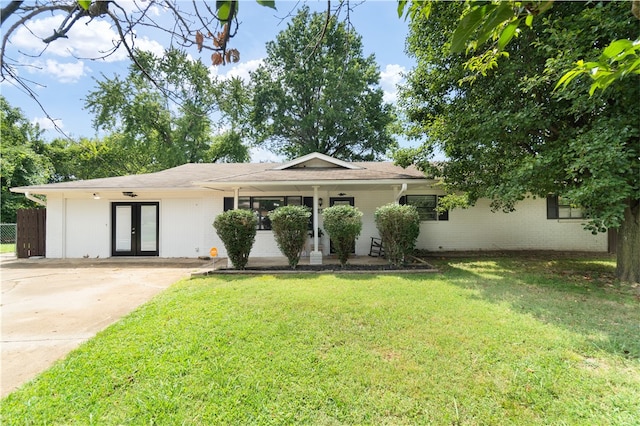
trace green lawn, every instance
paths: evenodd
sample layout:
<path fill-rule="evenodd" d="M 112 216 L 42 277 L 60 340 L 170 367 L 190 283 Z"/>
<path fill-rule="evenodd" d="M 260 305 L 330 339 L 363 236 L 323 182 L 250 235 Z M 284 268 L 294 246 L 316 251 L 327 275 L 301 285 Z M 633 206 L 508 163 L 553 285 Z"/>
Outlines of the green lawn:
<path fill-rule="evenodd" d="M 14 243 L 3 243 L 1 244 L 0 245 L 0 253 L 14 253 L 16 250 L 16 244 Z"/>
<path fill-rule="evenodd" d="M 347 275 L 220 276 L 183 281 L 100 334 L 35 380 L 2 401 L 1 424 L 158 424 L 162 425 L 261 424 L 367 424 L 378 425 L 419 424 L 454 425 L 507 424 L 630 425 L 640 423 L 640 305 L 638 287 L 618 284 L 612 277 L 614 264 L 610 258 L 556 261 L 542 258 L 437 259 L 443 274 Z"/>

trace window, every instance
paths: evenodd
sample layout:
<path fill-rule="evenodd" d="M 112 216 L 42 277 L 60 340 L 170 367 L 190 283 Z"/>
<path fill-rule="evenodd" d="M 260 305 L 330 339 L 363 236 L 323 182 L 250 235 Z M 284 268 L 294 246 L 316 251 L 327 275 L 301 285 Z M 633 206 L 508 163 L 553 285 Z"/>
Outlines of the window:
<path fill-rule="evenodd" d="M 549 195 L 547 198 L 547 219 L 579 219 L 584 218 L 583 210 L 582 207 L 573 203 L 567 198 L 554 195 Z"/>
<path fill-rule="evenodd" d="M 417 208 L 421 221 L 448 221 L 448 211 L 438 213 L 436 209 L 440 197 L 433 195 L 409 195 L 401 197 L 400 204 L 407 205 L 412 205 Z"/>
<path fill-rule="evenodd" d="M 254 197 L 238 197 L 238 209 L 252 210 L 255 214 L 257 219 L 257 230 L 271 230 L 271 221 L 268 216 L 270 212 L 281 206 L 288 205 L 302 205 L 303 199 L 299 196 L 258 196 Z M 234 201 L 234 197 L 224 197 L 224 211 L 233 210 Z"/>

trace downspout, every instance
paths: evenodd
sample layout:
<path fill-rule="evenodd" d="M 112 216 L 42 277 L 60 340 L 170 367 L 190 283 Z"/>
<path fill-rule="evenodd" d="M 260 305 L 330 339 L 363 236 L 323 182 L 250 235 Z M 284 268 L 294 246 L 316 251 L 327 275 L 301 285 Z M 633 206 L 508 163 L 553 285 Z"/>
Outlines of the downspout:
<path fill-rule="evenodd" d="M 403 183 L 401 188 L 399 192 L 395 195 L 395 203 L 399 205 L 399 201 L 402 196 L 407 190 L 407 184 L 405 183 Z M 393 187 L 396 188 L 398 187 Z"/>
<path fill-rule="evenodd" d="M 45 207 L 47 206 L 46 201 L 36 197 L 29 192 L 28 191 L 24 193 L 25 197 L 30 200 Z"/>

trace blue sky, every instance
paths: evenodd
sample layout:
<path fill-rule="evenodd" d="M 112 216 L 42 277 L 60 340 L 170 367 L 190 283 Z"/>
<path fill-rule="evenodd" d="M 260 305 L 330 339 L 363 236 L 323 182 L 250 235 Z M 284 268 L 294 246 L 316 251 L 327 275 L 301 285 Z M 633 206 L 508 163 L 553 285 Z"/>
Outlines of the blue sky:
<path fill-rule="evenodd" d="M 101 73 L 110 78 L 115 74 L 126 74 L 129 61 L 123 48 L 107 60 L 93 60 L 84 58 L 96 57 L 96 50 L 109 48 L 115 35 L 114 30 L 104 21 L 95 21 L 75 26 L 69 38 L 55 41 L 41 55 L 43 43 L 37 40 L 23 27 L 14 34 L 7 52 L 15 58 L 17 50 L 35 56 L 27 59 L 34 65 L 19 71 L 22 76 L 44 85 L 36 90 L 41 103 L 65 133 L 75 138 L 97 136 L 91 125 L 92 117 L 83 107 L 85 96 L 96 87 L 94 79 L 101 79 Z M 362 37 L 364 55 L 374 54 L 381 72 L 381 83 L 387 102 L 395 102 L 396 85 L 402 81 L 402 73 L 410 70 L 415 62 L 405 54 L 404 49 L 408 28 L 407 22 L 397 16 L 397 2 L 386 0 L 370 0 L 363 2 L 351 0 L 350 20 L 355 29 Z M 211 68 L 211 72 L 222 78 L 238 75 L 247 78 L 250 71 L 256 68 L 265 54 L 266 41 L 274 40 L 277 33 L 285 29 L 295 9 L 306 3 L 313 11 L 325 11 L 327 6 L 326 1 L 301 2 L 276 0 L 277 11 L 260 6 L 253 0 L 241 1 L 239 13 L 240 27 L 237 36 L 232 39 L 232 46 L 241 52 L 241 61 L 235 64 Z M 53 125 L 34 101 L 7 82 L 3 82 L 0 89 L 12 106 L 21 108 L 28 119 L 46 129 L 52 129 Z M 159 32 L 141 32 L 137 34 L 136 46 L 159 53 L 169 45 Z M 29 23 L 29 31 L 48 36 L 61 18 L 40 15 L 44 17 Z M 253 156 L 253 160 L 272 160 L 268 153 L 256 151 Z M 51 139 L 61 136 L 54 130 L 47 130 L 44 137 Z M 209 53 L 203 52 L 202 59 L 207 65 Z M 155 12 L 160 20 L 163 12 L 158 7 Z M 190 54 L 197 59 L 200 55 L 195 49 Z"/>

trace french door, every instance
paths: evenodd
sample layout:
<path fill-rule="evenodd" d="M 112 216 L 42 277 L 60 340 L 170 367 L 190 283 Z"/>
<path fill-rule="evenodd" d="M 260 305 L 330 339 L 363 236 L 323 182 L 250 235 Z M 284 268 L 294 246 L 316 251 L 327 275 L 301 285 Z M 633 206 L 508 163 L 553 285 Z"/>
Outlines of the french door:
<path fill-rule="evenodd" d="M 158 246 L 159 234 L 159 222 L 158 218 L 159 206 L 159 202 L 113 202 L 112 207 L 112 256 L 158 256 L 159 252 Z"/>
<path fill-rule="evenodd" d="M 354 206 L 354 197 L 331 197 L 330 200 L 330 206 L 339 205 L 347 205 Z M 333 243 L 330 239 L 330 253 L 335 253 L 335 249 L 333 245 Z M 352 253 L 355 253 L 355 241 L 354 239 L 352 246 Z"/>

